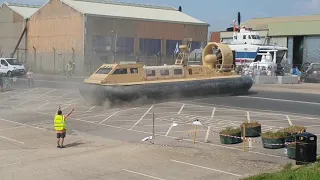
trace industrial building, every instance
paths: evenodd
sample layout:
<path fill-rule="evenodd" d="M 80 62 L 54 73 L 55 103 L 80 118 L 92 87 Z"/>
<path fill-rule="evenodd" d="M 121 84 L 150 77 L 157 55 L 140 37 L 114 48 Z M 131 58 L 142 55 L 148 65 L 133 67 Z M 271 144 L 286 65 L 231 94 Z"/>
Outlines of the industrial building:
<path fill-rule="evenodd" d="M 181 44 L 184 39 L 188 38 L 192 38 L 192 43 L 191 50 L 196 49 L 207 43 L 208 28 L 208 24 L 192 17 L 182 12 L 181 8 L 177 8 L 154 6 L 138 4 L 116 2 L 104 0 L 51 0 L 44 5 L 34 14 L 30 17 L 28 27 L 28 50 L 34 69 L 46 73 L 59 73 L 65 70 L 67 62 L 75 62 L 77 73 L 85 72 L 86 74 L 91 72 L 103 63 L 110 63 L 122 61 L 142 61 L 147 64 L 172 64 L 174 51 L 177 43 Z"/>
<path fill-rule="evenodd" d="M 27 44 L 26 27 L 28 18 L 38 10 L 39 6 L 22 4 L 12 3 L 2 3 L 0 11 L 0 57 L 10 57 L 14 53 L 15 57 L 17 57 L 23 62 L 27 62 Z M 21 38 L 20 43 L 18 42 Z"/>
<path fill-rule="evenodd" d="M 282 17 L 260 18 L 256 18 L 245 22 L 240 25 L 242 26 L 252 28 L 252 30 L 258 32 L 260 36 L 265 44 L 275 44 L 279 46 L 284 46 L 288 48 L 288 51 L 286 55 L 289 64 L 300 67 L 303 63 L 312 62 L 320 62 L 320 15 L 308 15 L 310 16 Z M 232 41 L 233 32 L 221 31 L 223 32 L 211 32 L 211 41 L 217 41 L 228 42 Z"/>

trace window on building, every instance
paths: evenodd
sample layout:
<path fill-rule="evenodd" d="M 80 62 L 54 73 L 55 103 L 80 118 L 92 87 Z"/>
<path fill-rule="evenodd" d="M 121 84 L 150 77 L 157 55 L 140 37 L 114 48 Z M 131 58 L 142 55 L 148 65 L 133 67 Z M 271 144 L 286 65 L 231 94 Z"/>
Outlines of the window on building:
<path fill-rule="evenodd" d="M 146 75 L 149 76 L 155 76 L 155 70 L 146 70 Z"/>
<path fill-rule="evenodd" d="M 169 74 L 169 70 L 160 70 L 160 75 L 163 76 L 168 76 Z"/>
<path fill-rule="evenodd" d="M 201 45 L 202 43 L 198 41 L 192 41 L 191 46 L 191 52 L 196 49 L 200 49 L 201 47 Z M 231 37 L 230 39 L 232 39 Z"/>
<path fill-rule="evenodd" d="M 175 53 L 176 49 L 176 46 L 178 42 L 178 46 L 182 44 L 182 41 L 180 40 L 167 40 L 166 43 L 166 55 L 173 55 Z"/>
<path fill-rule="evenodd" d="M 127 69 L 117 69 L 112 73 L 115 74 L 127 74 Z"/>
<path fill-rule="evenodd" d="M 182 69 L 174 69 L 174 75 L 182 75 L 183 73 Z"/>
<path fill-rule="evenodd" d="M 192 69 L 188 69 L 189 75 L 192 75 Z"/>
<path fill-rule="evenodd" d="M 130 68 L 130 73 L 133 74 L 138 73 L 138 68 Z"/>
<path fill-rule="evenodd" d="M 140 39 L 140 47 L 141 55 L 150 55 L 148 56 L 154 55 L 158 55 L 156 54 L 161 53 L 161 40 L 159 39 Z"/>
<path fill-rule="evenodd" d="M 133 54 L 134 52 L 134 38 L 124 37 L 119 37 L 118 35 L 117 40 L 117 44 L 116 42 L 117 47 L 116 52 L 117 50 L 117 53 L 129 54 Z"/>

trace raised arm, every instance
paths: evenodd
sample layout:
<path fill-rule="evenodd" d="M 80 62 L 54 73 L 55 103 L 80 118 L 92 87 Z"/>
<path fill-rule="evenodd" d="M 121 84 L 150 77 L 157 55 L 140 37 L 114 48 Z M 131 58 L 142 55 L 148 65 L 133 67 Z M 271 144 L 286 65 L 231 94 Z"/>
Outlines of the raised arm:
<path fill-rule="evenodd" d="M 74 108 L 65 116 L 65 120 L 66 119 L 71 115 L 74 110 Z"/>

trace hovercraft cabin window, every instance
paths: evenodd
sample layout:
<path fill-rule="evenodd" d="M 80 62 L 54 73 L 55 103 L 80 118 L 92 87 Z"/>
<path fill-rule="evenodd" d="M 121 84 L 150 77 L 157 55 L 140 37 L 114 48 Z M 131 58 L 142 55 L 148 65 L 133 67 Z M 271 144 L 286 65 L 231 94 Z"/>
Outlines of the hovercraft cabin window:
<path fill-rule="evenodd" d="M 127 69 L 126 68 L 124 69 L 117 69 L 112 73 L 115 74 L 127 74 Z"/>
<path fill-rule="evenodd" d="M 138 68 L 130 68 L 130 73 L 133 74 L 138 73 Z"/>
<path fill-rule="evenodd" d="M 147 76 L 155 76 L 155 70 L 147 70 L 146 73 Z"/>
<path fill-rule="evenodd" d="M 160 75 L 163 76 L 168 76 L 169 74 L 169 70 L 165 69 L 167 70 L 160 70 Z"/>
<path fill-rule="evenodd" d="M 113 69 L 111 68 L 103 67 L 99 69 L 96 73 L 97 74 L 109 74 L 109 72 Z"/>
<path fill-rule="evenodd" d="M 174 75 L 182 75 L 183 73 L 182 69 L 174 69 Z"/>

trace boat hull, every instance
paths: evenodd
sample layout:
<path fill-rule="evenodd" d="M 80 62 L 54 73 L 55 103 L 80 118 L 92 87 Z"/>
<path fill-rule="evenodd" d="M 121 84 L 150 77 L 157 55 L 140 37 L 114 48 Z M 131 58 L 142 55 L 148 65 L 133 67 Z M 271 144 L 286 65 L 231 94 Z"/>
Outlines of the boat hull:
<path fill-rule="evenodd" d="M 181 97 L 201 96 L 227 94 L 245 93 L 252 87 L 253 83 L 251 77 L 247 76 L 243 76 L 239 77 L 234 77 L 207 79 L 202 80 L 182 81 L 169 82 L 155 83 L 149 83 L 138 85 L 105 85 L 87 84 L 83 83 L 79 89 L 80 93 L 84 99 L 92 104 L 101 104 L 106 100 L 113 101 L 117 100 L 126 101 L 130 101 L 144 97 L 148 98 L 161 99 L 168 97 L 176 97 L 183 96 Z"/>

